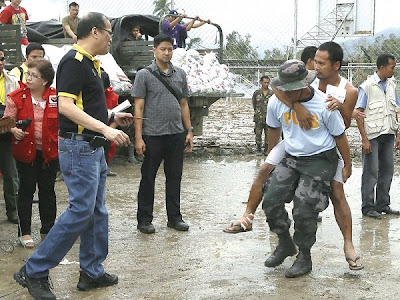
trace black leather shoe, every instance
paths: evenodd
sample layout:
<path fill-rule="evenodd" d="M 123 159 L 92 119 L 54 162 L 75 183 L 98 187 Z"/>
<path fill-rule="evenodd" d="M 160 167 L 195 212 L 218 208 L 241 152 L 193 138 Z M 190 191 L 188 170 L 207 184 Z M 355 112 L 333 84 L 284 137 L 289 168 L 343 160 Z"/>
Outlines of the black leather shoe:
<path fill-rule="evenodd" d="M 293 238 L 288 238 L 284 240 L 279 240 L 279 243 L 277 247 L 271 256 L 265 261 L 264 265 L 267 267 L 275 267 L 281 264 L 288 256 L 292 256 L 296 254 L 297 253 L 297 249 L 292 239 Z"/>
<path fill-rule="evenodd" d="M 368 217 L 377 219 L 381 219 L 381 214 L 374 210 L 369 210 L 371 211 L 368 211 L 362 214 L 365 216 L 369 216 Z"/>
<path fill-rule="evenodd" d="M 400 215 L 400 211 L 394 210 L 392 208 L 388 207 L 384 209 L 380 212 L 386 213 L 385 214 Z"/>
<path fill-rule="evenodd" d="M 155 228 L 152 223 L 140 223 L 137 225 L 137 229 L 141 232 L 146 234 L 150 234 L 155 233 Z"/>
<path fill-rule="evenodd" d="M 182 220 L 178 221 L 174 221 L 176 222 L 170 221 L 168 221 L 167 226 L 176 230 L 181 231 L 188 231 L 189 229 L 189 225 Z"/>
<path fill-rule="evenodd" d="M 56 300 L 56 296 L 52 292 L 50 289 L 49 281 L 47 276 L 42 278 L 34 278 L 26 276 L 25 265 L 19 271 L 14 274 L 14 278 L 22 287 L 27 287 L 30 294 L 34 299 L 39 300 Z"/>
<path fill-rule="evenodd" d="M 118 282 L 118 277 L 115 275 L 111 275 L 107 273 L 100 277 L 95 279 L 90 277 L 90 276 L 83 271 L 80 271 L 80 275 L 78 285 L 77 283 L 77 288 L 82 291 L 87 291 L 92 289 L 101 287 L 105 287 L 117 284 Z"/>
<path fill-rule="evenodd" d="M 308 273 L 312 270 L 312 263 L 310 253 L 305 253 L 300 250 L 296 260 L 290 268 L 286 270 L 285 275 L 285 277 L 290 278 L 295 278 L 304 275 Z"/>

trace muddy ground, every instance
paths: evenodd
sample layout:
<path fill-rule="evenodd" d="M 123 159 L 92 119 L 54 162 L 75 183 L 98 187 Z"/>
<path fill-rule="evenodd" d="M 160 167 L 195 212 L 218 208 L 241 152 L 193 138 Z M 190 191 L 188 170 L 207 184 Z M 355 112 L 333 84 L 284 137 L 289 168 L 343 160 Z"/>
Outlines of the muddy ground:
<path fill-rule="evenodd" d="M 263 264 L 268 255 L 277 245 L 277 238 L 269 232 L 262 209 L 257 210 L 253 232 L 234 235 L 223 233 L 222 229 L 232 220 L 241 216 L 245 208 L 245 203 L 251 182 L 265 157 L 254 154 L 254 137 L 252 133 L 251 106 L 249 101 L 218 101 L 210 109 L 210 116 L 205 120 L 204 135 L 196 139 L 195 153 L 186 157 L 182 185 L 182 211 L 185 219 L 191 226 L 189 232 L 178 232 L 166 227 L 166 217 L 164 199 L 164 178 L 162 169 L 157 177 L 154 222 L 157 232 L 152 235 L 140 234 L 136 228 L 136 198 L 140 177 L 140 164 L 128 164 L 125 157 L 119 157 L 109 166 L 119 176 L 109 178 L 107 185 L 107 204 L 110 215 L 109 256 L 104 265 L 109 273 L 119 274 L 119 285 L 87 292 L 77 292 L 79 243 L 75 244 L 66 257 L 68 264 L 59 265 L 50 272 L 57 299 L 257 299 L 397 299 L 400 291 L 400 243 L 399 239 L 400 219 L 386 216 L 381 220 L 363 218 L 360 209 L 360 180 L 361 172 L 359 159 L 355 159 L 353 174 L 344 188 L 353 214 L 354 243 L 364 261 L 365 269 L 361 271 L 350 271 L 343 255 L 341 235 L 334 218 L 332 206 L 322 213 L 323 220 L 318 229 L 316 243 L 312 250 L 313 270 L 310 274 L 296 279 L 285 279 L 284 272 L 293 262 L 295 258 L 289 258 L 278 268 L 266 268 Z M 4 203 L 0 200 L 0 299 L 31 299 L 27 291 L 14 282 L 12 275 L 32 252 L 17 245 L 17 226 L 6 222 Z M 67 205 L 67 194 L 65 184 L 61 181 L 56 183 L 58 212 L 62 213 Z M 399 209 L 399 174 L 397 169 L 391 190 L 393 207 Z M 37 204 L 34 204 L 33 235 L 36 244 L 40 242 Z M 354 158 L 359 157 L 356 131 L 350 135 Z"/>

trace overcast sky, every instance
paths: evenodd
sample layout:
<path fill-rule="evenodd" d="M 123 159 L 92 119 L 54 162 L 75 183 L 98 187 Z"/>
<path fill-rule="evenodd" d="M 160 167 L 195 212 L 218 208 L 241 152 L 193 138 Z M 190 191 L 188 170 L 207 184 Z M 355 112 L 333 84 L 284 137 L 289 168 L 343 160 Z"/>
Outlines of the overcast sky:
<path fill-rule="evenodd" d="M 252 37 L 251 41 L 254 47 L 259 46 L 265 48 L 265 45 L 271 45 L 271 48 L 289 44 L 294 32 L 294 0 L 250 0 L 246 1 L 240 0 L 174 0 L 175 8 L 184 8 L 186 13 L 191 16 L 198 15 L 203 18 L 211 20 L 221 25 L 225 35 L 235 30 L 243 35 L 250 33 Z M 100 11 L 111 17 L 117 17 L 122 15 L 135 13 L 146 14 L 152 14 L 154 0 L 74 0 L 80 4 L 81 14 L 91 11 Z M 32 21 L 48 20 L 54 18 L 59 19 L 67 14 L 68 4 L 72 1 L 64 0 L 22 0 L 22 6 L 26 8 Z M 399 26 L 398 15 L 400 8 L 400 1 L 388 0 L 376 0 L 375 19 L 375 33 L 387 28 Z M 317 23 L 317 14 L 318 0 L 298 0 L 298 39 Z M 335 2 L 337 0 L 321 0 Z"/>

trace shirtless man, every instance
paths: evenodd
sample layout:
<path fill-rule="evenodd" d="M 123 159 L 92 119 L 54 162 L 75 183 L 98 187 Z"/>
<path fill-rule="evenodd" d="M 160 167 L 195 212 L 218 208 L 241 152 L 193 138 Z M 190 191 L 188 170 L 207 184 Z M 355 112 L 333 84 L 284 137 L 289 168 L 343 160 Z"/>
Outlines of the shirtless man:
<path fill-rule="evenodd" d="M 336 98 L 331 95 L 327 95 L 326 100 L 328 103 L 327 108 L 330 110 L 338 109 L 344 120 L 346 128 L 350 126 L 352 114 L 357 100 L 357 89 L 353 87 L 351 83 L 339 75 L 339 71 L 342 63 L 343 55 L 343 50 L 336 42 L 326 42 L 319 47 L 316 53 L 314 63 L 314 67 L 317 72 L 316 88 L 321 92 L 326 93 L 328 84 L 346 90 L 344 102 Z M 332 191 L 330 195 L 334 209 L 335 217 L 344 239 L 344 253 L 350 269 L 355 270 L 363 269 L 363 266 L 360 258 L 356 253 L 352 240 L 352 221 L 350 209 L 345 197 L 343 187 L 343 182 L 333 180 L 332 183 Z M 251 231 L 255 212 L 262 199 L 262 186 L 266 181 L 270 173 L 283 157 L 284 153 L 279 150 L 274 148 L 268 156 L 265 163 L 261 166 L 258 174 L 254 181 L 250 191 L 247 207 L 245 212 L 242 218 L 232 223 L 230 227 L 225 228 L 223 232 L 233 233 Z M 310 129 L 312 122 L 312 115 L 302 106 L 300 102 L 296 102 L 293 106 L 300 126 L 306 129 Z M 277 90 L 274 90 L 278 97 L 283 100 L 286 104 L 291 104 L 285 101 L 285 94 Z"/>

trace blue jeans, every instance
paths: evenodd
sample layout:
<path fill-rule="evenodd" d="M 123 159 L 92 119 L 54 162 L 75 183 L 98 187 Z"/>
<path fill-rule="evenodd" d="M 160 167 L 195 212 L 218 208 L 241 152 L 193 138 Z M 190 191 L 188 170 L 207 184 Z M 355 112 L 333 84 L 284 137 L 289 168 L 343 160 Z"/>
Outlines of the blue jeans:
<path fill-rule="evenodd" d="M 386 134 L 370 140 L 372 152 L 369 154 L 362 153 L 362 158 L 363 170 L 361 187 L 362 201 L 362 214 L 372 210 L 380 212 L 384 209 L 389 207 L 390 203 L 390 197 L 389 193 L 391 185 L 394 169 L 393 153 L 394 143 L 394 134 Z"/>
<path fill-rule="evenodd" d="M 108 253 L 108 213 L 105 206 L 105 187 L 107 168 L 103 147 L 95 148 L 91 147 L 88 142 L 59 138 L 59 156 L 60 168 L 69 193 L 69 206 L 54 225 L 45 239 L 29 259 L 26 264 L 26 272 L 29 277 L 39 278 L 47 276 L 50 268 L 57 266 L 74 244 L 78 237 L 81 237 L 79 261 L 81 269 L 93 278 L 97 278 L 105 274 L 102 264 Z"/>

